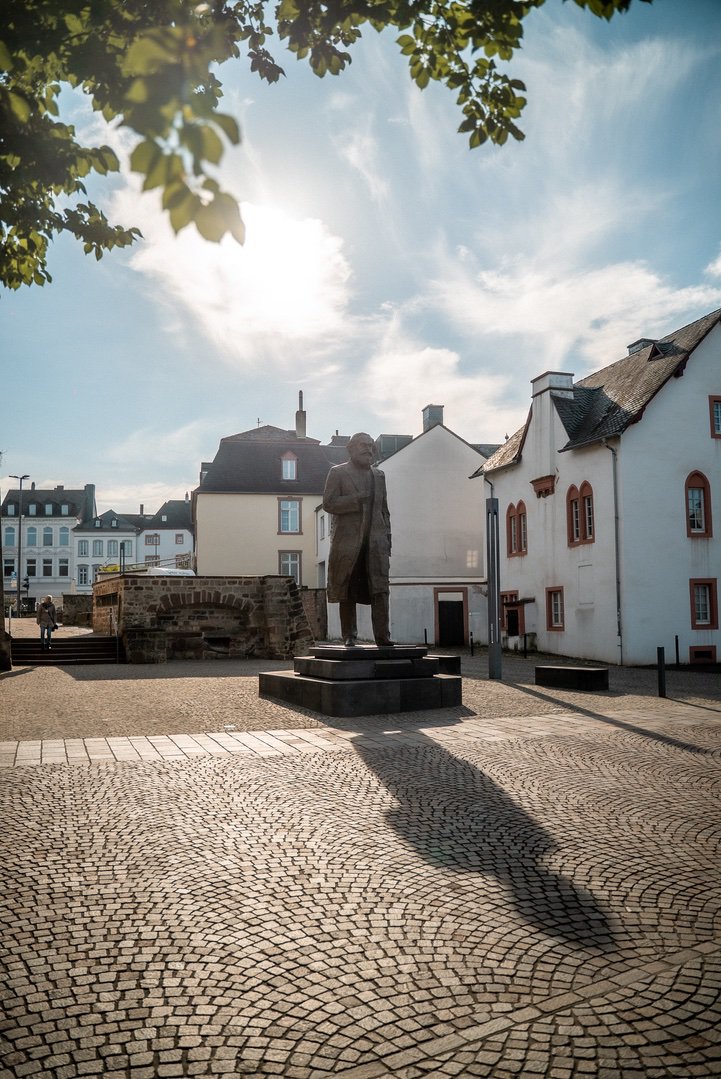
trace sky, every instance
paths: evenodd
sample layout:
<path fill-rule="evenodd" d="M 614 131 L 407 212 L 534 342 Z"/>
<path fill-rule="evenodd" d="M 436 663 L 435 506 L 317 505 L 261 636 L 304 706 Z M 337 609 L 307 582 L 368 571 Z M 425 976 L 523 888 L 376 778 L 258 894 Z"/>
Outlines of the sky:
<path fill-rule="evenodd" d="M 197 487 L 201 462 L 213 459 L 221 438 L 265 424 L 292 429 L 302 390 L 309 435 L 326 443 L 334 433 L 419 434 L 426 404 L 444 405 L 444 424 L 469 442 L 500 443 L 524 423 L 530 401 L 530 380 L 548 370 L 572 372 L 578 378 L 615 361 L 640 337 L 660 337 L 721 306 L 721 4 L 716 0 L 654 0 L 606 23 L 569 3 L 552 0 L 526 20 L 524 46 L 512 62 L 512 75 L 526 82 L 525 141 L 469 150 L 452 93 L 439 86 L 417 90 L 391 35 L 367 31 L 346 73 L 321 79 L 275 44 L 287 78 L 268 88 L 239 59 L 219 69 L 226 96 L 221 110 L 237 116 L 243 145 L 227 150 L 217 177 L 241 202 L 247 241 L 208 244 L 190 227 L 174 237 L 154 192 L 140 194 L 138 179 L 127 171 L 91 191 L 113 222 L 140 226 L 144 239 L 130 251 L 112 252 L 98 262 L 67 237 L 55 242 L 49 258 L 53 284 L 0 293 L 0 367 L 2 378 L 0 492 L 18 484 L 8 476 L 26 474 L 39 487 L 96 485 L 98 511 L 149 512 Z M 127 158 L 128 138 L 123 129 L 103 130 L 82 101 L 67 96 L 68 117 Z"/>

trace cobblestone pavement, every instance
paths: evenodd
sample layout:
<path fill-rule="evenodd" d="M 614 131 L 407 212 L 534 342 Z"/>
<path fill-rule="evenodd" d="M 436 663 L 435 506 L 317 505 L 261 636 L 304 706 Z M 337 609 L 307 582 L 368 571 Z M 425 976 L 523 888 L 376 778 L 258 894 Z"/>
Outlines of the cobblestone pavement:
<path fill-rule="evenodd" d="M 549 1077 L 555 1079 L 718 1076 L 721 1072 L 721 699 L 699 682 L 666 700 L 655 699 L 642 681 L 617 688 L 631 673 L 613 671 L 610 694 L 578 695 L 576 705 L 516 677 L 512 684 L 490 684 L 467 656 L 463 709 L 339 722 L 291 711 L 247 696 L 256 727 L 243 730 L 242 704 L 236 703 L 236 724 L 212 723 L 218 685 L 239 691 L 255 674 L 177 675 L 105 668 L 89 680 L 58 671 L 20 669 L 0 678 L 0 702 L 15 701 L 21 686 L 56 688 L 73 731 L 73 699 L 90 722 L 89 698 L 113 700 L 108 686 L 127 686 L 135 733 L 93 731 L 73 741 L 62 725 L 60 705 L 43 727 L 43 701 L 30 694 L 39 751 L 25 758 L 3 725 L 7 766 L 0 770 L 0 902 L 6 991 L 0 1077 L 113 1075 L 139 1078 L 224 1075 L 314 1077 Z M 135 724 L 151 718 L 162 686 L 177 694 L 190 684 L 204 720 L 190 733 L 143 734 Z M 493 717 L 474 711 L 486 690 L 498 703 Z"/>

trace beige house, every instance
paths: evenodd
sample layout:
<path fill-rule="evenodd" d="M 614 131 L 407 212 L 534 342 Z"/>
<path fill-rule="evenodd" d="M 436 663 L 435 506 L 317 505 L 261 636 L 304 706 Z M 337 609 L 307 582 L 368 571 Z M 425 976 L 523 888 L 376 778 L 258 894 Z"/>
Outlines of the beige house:
<path fill-rule="evenodd" d="M 222 439 L 213 462 L 202 464 L 200 482 L 192 498 L 195 539 L 195 570 L 200 575 L 280 575 L 293 577 L 298 585 L 317 586 L 315 535 L 316 511 L 321 502 L 326 477 L 331 466 L 347 460 L 347 437 L 336 435 L 327 446 L 306 435 L 306 414 L 303 409 L 301 392 L 294 431 L 266 425 Z"/>

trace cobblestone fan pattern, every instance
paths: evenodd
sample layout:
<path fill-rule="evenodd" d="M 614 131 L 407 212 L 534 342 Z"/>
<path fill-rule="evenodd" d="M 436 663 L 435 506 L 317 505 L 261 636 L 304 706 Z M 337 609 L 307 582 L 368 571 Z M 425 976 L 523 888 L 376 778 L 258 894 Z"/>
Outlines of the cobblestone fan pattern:
<path fill-rule="evenodd" d="M 524 736 L 459 729 L 348 733 L 335 752 L 203 755 L 169 760 L 4 768 L 0 774 L 1 860 L 6 977 L 1 1076 L 64 1079 L 88 1075 L 151 1077 L 238 1075 L 363 1079 L 462 1076 L 626 1079 L 713 1076 L 721 1074 L 721 725 L 708 711 L 706 722 L 644 730 L 629 723 Z"/>

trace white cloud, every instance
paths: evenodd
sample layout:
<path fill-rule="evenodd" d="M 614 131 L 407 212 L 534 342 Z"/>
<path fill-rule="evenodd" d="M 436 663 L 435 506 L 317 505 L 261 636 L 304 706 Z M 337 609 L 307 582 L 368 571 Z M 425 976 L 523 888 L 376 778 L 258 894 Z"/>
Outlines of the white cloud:
<path fill-rule="evenodd" d="M 196 478 L 185 486 L 160 482 L 149 482 L 137 484 L 119 483 L 111 481 L 98 487 L 96 491 L 96 504 L 99 515 L 111 509 L 118 513 L 139 513 L 141 505 L 145 514 L 156 513 L 166 501 L 182 499 L 191 492 L 198 482 Z"/>
<path fill-rule="evenodd" d="M 344 244 L 318 219 L 295 220 L 279 208 L 244 203 L 241 208 L 248 232 L 243 247 L 227 236 L 220 244 L 207 243 L 191 225 L 175 237 L 153 198 L 142 198 L 127 189 L 116 197 L 116 216 L 136 222 L 145 236 L 131 259 L 131 267 L 150 281 L 180 314 L 190 315 L 230 361 L 240 361 L 251 366 L 271 363 L 282 368 L 293 362 L 288 346 L 324 347 L 327 337 L 343 338 L 350 331 L 346 312 L 350 295 L 351 267 L 342 250 Z"/>
<path fill-rule="evenodd" d="M 503 395 L 508 390 L 509 376 L 485 372 L 469 375 L 462 373 L 459 354 L 449 349 L 426 346 L 415 341 L 402 331 L 399 318 L 394 318 L 382 342 L 360 375 L 358 389 L 363 398 L 374 403 L 375 411 L 385 425 L 383 433 L 416 433 L 420 430 L 422 409 L 429 404 L 443 405 L 445 425 L 469 441 L 502 441 L 505 433 L 510 433 L 520 425 L 525 414 L 524 408 L 507 407 L 503 402 Z"/>

